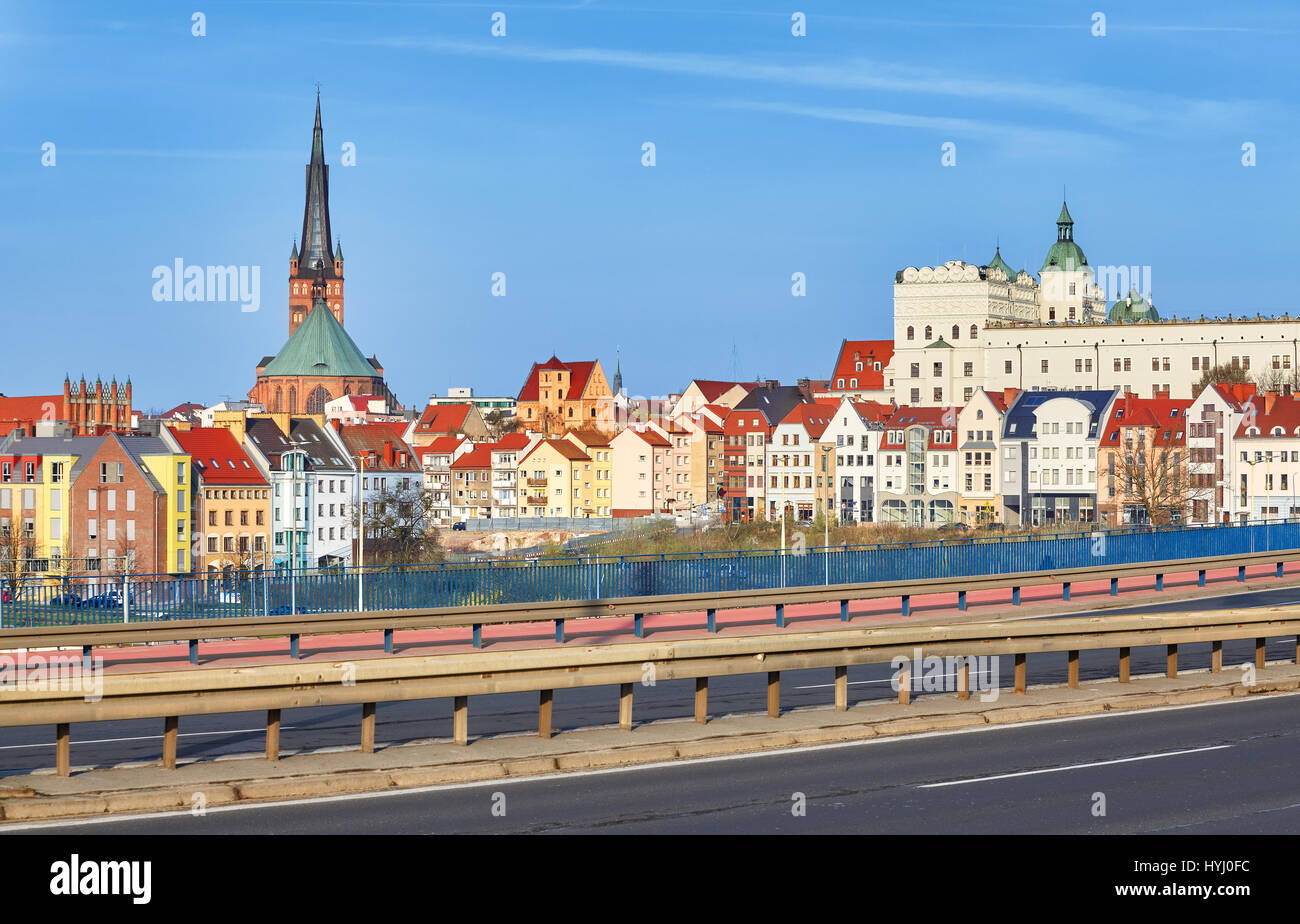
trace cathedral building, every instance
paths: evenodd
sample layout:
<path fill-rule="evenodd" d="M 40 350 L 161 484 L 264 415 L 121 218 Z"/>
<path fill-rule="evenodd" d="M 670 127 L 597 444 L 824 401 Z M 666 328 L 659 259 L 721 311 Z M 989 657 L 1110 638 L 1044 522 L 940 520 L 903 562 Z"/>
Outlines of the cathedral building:
<path fill-rule="evenodd" d="M 385 399 L 390 412 L 401 408 L 383 379 L 383 367 L 373 355 L 367 358 L 344 329 L 342 246 L 332 238 L 329 209 L 329 168 L 325 162 L 320 106 L 318 96 L 310 161 L 306 168 L 305 204 L 301 240 L 294 242 L 289 261 L 289 338 L 276 355 L 264 357 L 256 368 L 257 382 L 247 396 L 273 413 L 324 414 L 326 403 L 341 396 L 371 395 Z"/>

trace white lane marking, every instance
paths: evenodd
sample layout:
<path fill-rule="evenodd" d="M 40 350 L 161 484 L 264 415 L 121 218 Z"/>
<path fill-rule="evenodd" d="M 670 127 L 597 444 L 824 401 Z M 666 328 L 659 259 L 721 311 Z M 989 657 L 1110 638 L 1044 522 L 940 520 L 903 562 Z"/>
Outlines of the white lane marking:
<path fill-rule="evenodd" d="M 1263 702 L 1277 698 L 1300 696 L 1300 692 L 1270 694 L 1260 697 L 1234 697 L 1228 700 L 1118 712 L 1112 711 L 1080 716 L 983 726 L 899 736 L 833 743 L 683 760 L 664 761 L 638 765 L 494 779 L 467 783 L 445 784 L 355 794 L 215 806 L 207 809 L 208 814 L 303 805 L 311 805 L 455 790 L 474 789 L 540 782 L 552 782 L 578 778 L 717 763 L 766 757 L 777 757 L 853 747 L 864 747 L 923 739 L 1092 720 L 1127 715 L 1142 715 L 1226 705 Z M 172 811 L 18 824 L 0 824 L 0 834 L 9 831 L 107 824 L 163 818 L 179 818 L 191 815 L 189 810 Z"/>
<path fill-rule="evenodd" d="M 1163 752 L 1126 758 L 1069 765 L 981 777 L 956 780 L 927 784 L 920 784 L 915 788 L 938 788 L 1052 773 L 1156 759 L 1231 748 L 1234 745 L 1219 745 L 1168 752 Z"/>
<path fill-rule="evenodd" d="M 78 739 L 74 742 L 79 745 L 149 740 L 154 740 L 163 736 L 161 732 L 157 735 L 131 736 L 115 738 L 97 739 Z M 179 737 L 228 735 L 254 733 L 265 734 L 265 728 L 256 728 L 240 730 L 223 730 L 203 732 L 187 732 L 179 733 Z M 39 742 L 26 744 L 0 746 L 0 750 L 52 747 L 56 746 L 56 742 Z M 295 726 L 282 726 L 282 731 L 293 729 Z"/>

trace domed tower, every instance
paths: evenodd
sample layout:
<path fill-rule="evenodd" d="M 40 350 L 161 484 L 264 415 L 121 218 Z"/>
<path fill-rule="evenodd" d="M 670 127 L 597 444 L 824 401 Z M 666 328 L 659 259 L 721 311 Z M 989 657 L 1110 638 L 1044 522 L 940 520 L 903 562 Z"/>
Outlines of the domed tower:
<path fill-rule="evenodd" d="M 1074 240 L 1074 222 L 1064 201 L 1057 222 L 1057 239 L 1048 252 L 1040 271 L 1040 319 L 1042 323 L 1060 323 L 1099 320 L 1105 313 L 1105 295 L 1096 284 L 1094 272 L 1081 248 Z"/>
<path fill-rule="evenodd" d="M 1110 308 L 1107 317 L 1109 323 L 1136 321 L 1160 321 L 1158 310 L 1134 288 L 1126 298 L 1119 299 Z"/>

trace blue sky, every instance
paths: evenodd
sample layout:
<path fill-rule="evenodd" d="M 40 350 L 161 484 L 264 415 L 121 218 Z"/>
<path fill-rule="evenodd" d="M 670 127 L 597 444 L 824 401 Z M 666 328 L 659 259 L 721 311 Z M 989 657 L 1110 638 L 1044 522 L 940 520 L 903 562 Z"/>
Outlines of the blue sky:
<path fill-rule="evenodd" d="M 254 365 L 287 337 L 287 255 L 300 229 L 315 89 L 320 82 L 334 232 L 346 251 L 346 325 L 360 346 L 383 361 L 390 384 L 408 406 L 455 385 L 513 395 L 534 360 L 600 358 L 611 375 L 618 345 L 628 390 L 641 395 L 680 390 L 689 378 L 828 376 L 840 339 L 890 336 L 894 271 L 953 258 L 986 263 L 999 239 L 1007 262 L 1036 272 L 1053 240 L 1063 185 L 1089 262 L 1151 266 L 1153 300 L 1164 315 L 1293 312 L 1299 9 L 1280 4 L 1041 2 L 784 3 L 662 0 L 622 3 L 208 2 L 177 3 L 0 3 L 0 258 L 9 346 L 0 379 L 5 395 L 55 392 L 65 374 L 133 376 L 137 408 L 243 396 L 254 382 Z M 241 313 L 238 304 L 154 302 L 152 269 L 180 258 L 188 264 L 261 266 L 261 310 Z M 807 36 L 791 36 L 791 11 L 807 13 Z M 791 296 L 791 273 L 806 273 L 807 296 Z M 490 35 L 492 12 L 506 13 L 506 37 Z M 492 273 L 506 272 L 507 296 L 491 296 Z M 356 144 L 356 166 L 339 166 L 343 143 Z M 194 9 L 206 14 L 206 36 L 190 34 Z M 1106 13 L 1106 36 L 1090 34 L 1096 9 Z M 55 142 L 56 166 L 41 166 L 43 143 Z M 956 166 L 941 166 L 943 143 L 956 144 Z M 641 166 L 645 141 L 656 144 L 656 166 Z M 1243 143 L 1255 144 L 1257 166 L 1241 165 Z"/>

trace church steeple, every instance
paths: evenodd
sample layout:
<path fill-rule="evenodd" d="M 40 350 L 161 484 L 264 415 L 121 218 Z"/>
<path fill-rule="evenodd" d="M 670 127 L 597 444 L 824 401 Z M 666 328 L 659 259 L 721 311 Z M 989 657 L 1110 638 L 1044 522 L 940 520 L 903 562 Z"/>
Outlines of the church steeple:
<path fill-rule="evenodd" d="M 312 268 L 319 261 L 326 265 L 326 276 L 333 276 L 332 265 L 334 249 L 330 227 L 328 185 L 328 167 L 324 159 L 320 102 L 318 94 L 317 101 L 310 163 L 306 167 L 306 196 L 302 235 L 301 264 Z"/>
<path fill-rule="evenodd" d="M 306 167 L 304 216 L 301 235 L 291 251 L 289 279 L 290 303 L 290 336 L 313 308 L 317 295 L 324 302 L 341 325 L 344 321 L 343 302 L 343 266 L 341 248 L 332 238 L 329 208 L 329 168 L 325 160 L 319 91 L 318 87 L 310 161 Z"/>

